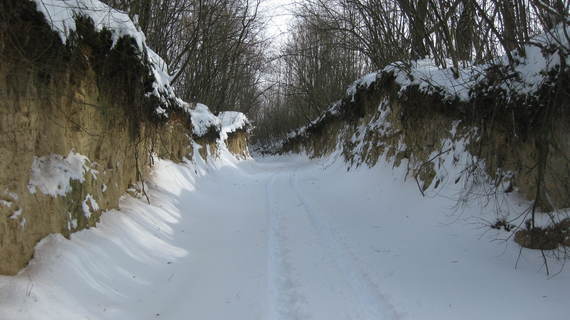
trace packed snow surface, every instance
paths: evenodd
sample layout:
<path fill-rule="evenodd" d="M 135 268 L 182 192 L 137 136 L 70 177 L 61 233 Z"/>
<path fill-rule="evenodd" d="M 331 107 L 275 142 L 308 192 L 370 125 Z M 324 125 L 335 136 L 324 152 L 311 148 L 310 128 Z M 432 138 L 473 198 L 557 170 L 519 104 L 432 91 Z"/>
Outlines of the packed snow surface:
<path fill-rule="evenodd" d="M 59 235 L 52 235 L 40 242 L 31 264 L 16 277 L 0 277 L 0 319 L 198 319 L 202 320 L 303 319 L 439 319 L 569 319 L 570 271 L 564 269 L 552 279 L 546 277 L 539 252 L 523 250 L 515 270 L 519 248 L 511 241 L 498 241 L 501 236 L 481 226 L 481 206 L 476 203 L 456 211 L 453 187 L 438 191 L 439 195 L 421 197 L 414 182 L 403 180 L 406 165 L 395 169 L 388 165 L 346 170 L 346 165 L 334 157 L 323 160 L 308 160 L 301 156 L 238 161 L 225 153 L 216 161 L 179 164 L 160 160 L 149 187 L 150 205 L 143 199 L 123 197 L 120 210 L 106 211 L 97 227 L 76 233 L 68 240 Z M 560 266 L 551 261 L 551 270 L 558 271 Z"/>

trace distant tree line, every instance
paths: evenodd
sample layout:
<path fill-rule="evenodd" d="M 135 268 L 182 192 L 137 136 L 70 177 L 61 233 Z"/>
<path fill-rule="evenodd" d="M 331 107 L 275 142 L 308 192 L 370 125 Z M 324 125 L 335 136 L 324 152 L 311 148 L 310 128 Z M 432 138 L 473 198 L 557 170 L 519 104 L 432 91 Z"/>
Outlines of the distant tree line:
<path fill-rule="evenodd" d="M 321 30 L 311 17 L 300 17 L 293 27 L 290 37 L 283 45 L 278 55 L 273 61 L 269 80 L 270 86 L 264 95 L 265 99 L 259 111 L 253 114 L 257 123 L 256 138 L 265 139 L 285 134 L 290 130 L 301 126 L 318 116 L 329 103 L 343 96 L 347 85 L 362 75 L 367 68 L 367 62 L 364 56 L 347 43 L 346 36 L 337 30 Z"/>
<path fill-rule="evenodd" d="M 307 123 L 308 119 L 313 118 L 329 104 L 342 96 L 346 87 L 354 80 L 368 71 L 377 70 L 395 61 L 408 61 L 426 58 L 433 59 L 437 65 L 443 68 L 451 67 L 456 73 L 461 66 L 491 62 L 499 56 L 504 55 L 512 62 L 511 52 L 517 48 L 524 54 L 524 46 L 537 34 L 546 32 L 559 23 L 568 23 L 569 2 L 562 0 L 305 0 L 299 3 L 291 36 L 279 55 L 279 61 L 273 64 L 277 74 L 271 92 L 267 94 L 263 112 L 256 113 L 258 126 L 257 137 L 261 143 L 281 137 L 291 129 Z"/>

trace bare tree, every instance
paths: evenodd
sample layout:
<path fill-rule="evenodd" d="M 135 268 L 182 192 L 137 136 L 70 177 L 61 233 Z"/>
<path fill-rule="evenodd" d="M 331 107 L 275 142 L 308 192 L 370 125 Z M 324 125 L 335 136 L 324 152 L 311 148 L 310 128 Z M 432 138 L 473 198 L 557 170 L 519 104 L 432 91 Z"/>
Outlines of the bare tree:
<path fill-rule="evenodd" d="M 246 111 L 254 104 L 259 102 L 259 83 L 260 72 L 264 65 L 263 51 L 266 44 L 261 35 L 261 20 L 258 14 L 258 10 L 261 0 L 105 0 L 108 4 L 129 13 L 145 33 L 150 47 L 164 58 L 172 75 L 172 82 L 183 99 L 202 102 L 209 105 L 214 111 L 229 109 L 235 109 Z"/>

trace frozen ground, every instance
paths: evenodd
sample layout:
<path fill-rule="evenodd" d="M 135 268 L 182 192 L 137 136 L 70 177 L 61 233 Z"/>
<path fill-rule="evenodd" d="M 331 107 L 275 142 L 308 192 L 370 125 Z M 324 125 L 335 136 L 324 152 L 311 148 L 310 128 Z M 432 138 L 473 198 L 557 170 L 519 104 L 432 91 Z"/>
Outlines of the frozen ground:
<path fill-rule="evenodd" d="M 70 240 L 51 235 L 39 245 L 33 262 L 17 277 L 0 277 L 0 319 L 121 319 L 273 320 L 302 319 L 324 320 L 349 319 L 518 319 L 569 319 L 570 271 L 565 270 L 552 279 L 546 278 L 539 253 L 523 250 L 516 271 L 514 267 L 519 250 L 513 242 L 493 241 L 498 235 L 482 230 L 480 223 L 481 208 L 476 206 L 459 211 L 454 210 L 453 190 L 441 191 L 439 195 L 423 198 L 413 181 L 403 182 L 403 173 L 390 167 L 360 168 L 347 172 L 344 164 L 333 159 L 309 161 L 301 156 L 252 160 L 237 162 L 226 156 L 214 165 L 179 165 L 160 160 L 150 187 L 151 206 L 144 199 L 126 198 L 122 200 L 120 211 L 107 212 L 98 227 L 74 234 Z"/>

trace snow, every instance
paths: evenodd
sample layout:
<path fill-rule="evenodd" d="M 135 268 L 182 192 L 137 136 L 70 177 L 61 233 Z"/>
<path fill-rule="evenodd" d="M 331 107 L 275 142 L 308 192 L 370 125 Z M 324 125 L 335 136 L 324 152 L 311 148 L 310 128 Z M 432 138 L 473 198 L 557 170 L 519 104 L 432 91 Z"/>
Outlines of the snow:
<path fill-rule="evenodd" d="M 66 157 L 56 154 L 34 158 L 31 170 L 30 180 L 28 184 L 28 189 L 30 193 L 35 194 L 38 190 L 44 194 L 54 197 L 59 196 L 63 196 L 71 191 L 71 180 L 77 180 L 84 183 L 84 175 L 91 170 L 86 163 L 90 160 L 85 156 L 71 150 Z"/>
<path fill-rule="evenodd" d="M 75 230 L 78 226 L 78 222 L 76 218 L 72 218 L 72 214 L 69 212 L 67 212 L 68 220 L 68 230 Z"/>
<path fill-rule="evenodd" d="M 21 208 L 17 209 L 9 218 L 15 220 L 20 219 L 18 218 L 22 215 L 23 211 Z"/>
<path fill-rule="evenodd" d="M 535 95 L 548 79 L 548 74 L 561 67 L 561 56 L 566 57 L 565 65 L 570 65 L 570 45 L 568 37 L 570 28 L 566 26 L 566 31 L 560 24 L 549 32 L 534 37 L 524 48 L 525 56 L 520 56 L 515 50 L 511 53 L 515 61 L 514 66 L 510 71 L 509 61 L 506 56 L 500 57 L 493 63 L 473 66 L 461 67 L 455 76 L 450 67 L 445 69 L 438 67 L 432 59 L 426 59 L 414 61 L 410 64 L 396 63 L 390 65 L 383 69 L 381 73 L 394 73 L 396 81 L 401 87 L 401 93 L 411 86 L 417 86 L 421 92 L 428 94 L 438 93 L 446 100 L 452 100 L 457 99 L 464 102 L 470 101 L 473 97 L 472 88 L 486 80 L 485 73 L 492 67 L 501 66 L 514 76 L 504 78 L 501 84 L 501 88 L 510 95 Z M 452 61 L 447 61 L 446 65 L 452 65 Z"/>
<path fill-rule="evenodd" d="M 439 68 L 433 59 L 420 59 L 409 63 L 397 62 L 389 65 L 377 72 L 370 73 L 352 84 L 347 90 L 346 95 L 354 100 L 357 88 L 363 87 L 367 88 L 383 74 L 394 74 L 396 83 L 400 85 L 402 93 L 412 86 L 416 86 L 422 92 L 428 94 L 440 94 L 444 100 L 451 101 L 456 99 L 463 102 L 469 102 L 473 97 L 472 89 L 477 85 L 486 80 L 485 73 L 492 67 L 500 66 L 506 68 L 510 65 L 506 57 L 498 57 L 494 63 L 489 64 L 462 66 L 455 74 L 451 68 Z M 512 71 L 513 77 L 506 77 L 501 86 L 509 95 L 533 95 L 539 90 L 547 79 L 547 75 L 561 66 L 561 56 L 565 57 L 565 66 L 570 65 L 570 45 L 569 41 L 570 27 L 563 28 L 563 23 L 559 25 L 547 33 L 536 36 L 524 47 L 525 55 L 521 56 L 515 51 L 511 52 L 515 60 Z M 452 60 L 447 60 L 446 65 L 453 65 Z"/>
<path fill-rule="evenodd" d="M 86 218 L 89 219 L 93 211 L 94 212 L 95 212 L 99 210 L 99 206 L 91 194 L 87 194 L 85 198 L 82 202 L 82 210 Z"/>
<path fill-rule="evenodd" d="M 19 196 L 15 192 L 11 192 L 7 189 L 5 189 L 4 194 L 9 197 L 16 201 L 19 200 Z"/>
<path fill-rule="evenodd" d="M 356 93 L 358 88 L 369 88 L 371 84 L 372 84 L 377 80 L 379 73 L 380 72 L 372 72 L 368 74 L 357 80 L 352 84 L 349 87 L 346 92 L 347 97 L 348 96 L 352 96 L 352 101 L 354 101 L 354 96 Z"/>
<path fill-rule="evenodd" d="M 219 132 L 221 129 L 221 123 L 220 119 L 210 112 L 209 108 L 205 104 L 197 103 L 193 108 L 188 104 L 185 105 L 185 109 L 191 116 L 191 120 L 193 128 L 193 134 L 199 137 L 203 136 L 212 128 Z"/>
<path fill-rule="evenodd" d="M 0 205 L 3 206 L 10 208 L 12 206 L 12 202 L 10 201 L 0 199 Z"/>
<path fill-rule="evenodd" d="M 45 16 L 47 22 L 55 32 L 59 34 L 61 41 L 66 44 L 71 34 L 76 31 L 76 27 L 75 16 L 82 16 L 90 18 L 94 24 L 95 30 L 99 32 L 105 30 L 111 32 L 113 42 L 112 47 L 114 47 L 119 39 L 125 37 L 131 37 L 136 43 L 138 49 L 141 54 L 141 61 L 145 61 L 150 68 L 155 80 L 152 85 L 153 91 L 147 93 L 147 96 L 153 95 L 158 98 L 162 105 L 170 105 L 169 100 L 174 101 L 179 104 L 178 100 L 170 83 L 170 76 L 168 72 L 167 66 L 163 59 L 147 46 L 145 35 L 140 29 L 130 18 L 127 13 L 114 9 L 98 0 L 33 0 L 36 4 L 36 9 Z M 165 109 L 160 106 L 155 106 L 155 113 L 160 116 L 164 117 L 168 116 Z"/>
<path fill-rule="evenodd" d="M 165 109 L 159 106 L 155 109 L 156 114 L 167 117 L 167 113 Z"/>
<path fill-rule="evenodd" d="M 561 56 L 565 56 L 565 66 L 570 65 L 570 45 L 569 41 L 570 27 L 563 28 L 562 23 L 548 33 L 534 37 L 525 47 L 525 57 L 520 56 L 513 52 L 515 63 L 512 70 L 506 56 L 500 57 L 492 64 L 472 65 L 461 67 L 454 73 L 452 68 L 439 68 L 433 59 L 421 59 L 407 63 L 401 62 L 395 62 L 376 72 L 372 72 L 357 80 L 347 88 L 345 99 L 349 98 L 352 103 L 359 88 L 368 88 L 379 79 L 387 75 L 392 75 L 395 81 L 400 87 L 400 95 L 404 94 L 409 88 L 416 87 L 420 92 L 430 95 L 438 94 L 445 101 L 450 102 L 454 101 L 469 102 L 479 93 L 472 90 L 487 81 L 486 73 L 494 67 L 501 67 L 509 74 L 503 75 L 504 80 L 500 82 L 500 87 L 508 96 L 525 95 L 532 98 L 545 84 L 548 79 L 548 74 L 562 67 Z M 286 139 L 292 139 L 306 134 L 308 128 L 317 124 L 327 117 L 338 115 L 341 108 L 348 107 L 341 101 L 336 101 L 320 116 L 305 126 L 292 131 L 287 135 Z M 446 65 L 453 65 L 452 60 L 447 60 Z M 488 89 L 493 89 L 488 85 L 482 85 Z M 286 140 L 277 143 L 278 146 L 283 144 Z"/>
<path fill-rule="evenodd" d="M 525 57 L 515 56 L 517 63 L 514 69 L 519 77 L 506 83 L 504 87 L 508 91 L 520 93 L 533 94 L 537 92 L 546 79 L 547 74 L 561 67 L 561 54 L 565 55 L 565 66 L 570 65 L 570 45 L 568 37 L 570 31 L 570 27 L 566 28 L 566 35 L 561 24 L 548 33 L 540 35 L 531 40 L 531 44 L 525 45 Z M 554 53 L 545 53 L 544 50 L 552 50 L 552 46 L 557 48 Z"/>
<path fill-rule="evenodd" d="M 63 43 L 66 43 L 72 32 L 76 31 L 75 17 L 79 15 L 88 17 L 93 20 L 96 31 L 108 30 L 112 33 L 113 47 L 120 37 L 131 36 L 136 42 L 141 52 L 143 51 L 145 36 L 135 25 L 126 13 L 116 10 L 97 0 L 32 0 L 36 3 L 36 7 L 39 12 L 43 13 L 52 29 L 58 33 Z"/>
<path fill-rule="evenodd" d="M 383 69 L 382 73 L 393 73 L 396 77 L 395 81 L 401 86 L 400 92 L 403 92 L 412 86 L 417 86 L 420 91 L 427 94 L 439 93 L 445 100 L 453 100 L 457 98 L 461 101 L 465 102 L 470 100 L 470 89 L 476 84 L 477 76 L 483 72 L 482 66 L 477 66 L 466 68 L 461 68 L 458 72 L 458 77 L 456 78 L 451 68 L 445 69 L 438 67 L 432 59 L 421 59 L 423 60 L 412 61 L 410 65 L 402 63 L 393 63 Z M 448 64 L 452 62 L 448 61 Z"/>
<path fill-rule="evenodd" d="M 169 100 L 175 101 L 178 107 L 182 106 L 184 102 L 177 98 L 173 88 L 170 83 L 170 77 L 166 62 L 149 47 L 145 47 L 150 67 L 155 80 L 152 85 L 154 90 L 146 95 L 152 95 L 159 98 L 159 99 L 163 105 L 169 105 Z M 155 114 L 165 117 L 168 116 L 165 109 L 160 106 L 155 106 Z"/>
<path fill-rule="evenodd" d="M 232 133 L 239 130 L 246 129 L 250 124 L 249 120 L 244 114 L 240 112 L 230 111 L 222 112 L 217 116 L 220 120 L 221 124 L 221 138 L 224 140 L 228 138 L 228 134 Z"/>
<path fill-rule="evenodd" d="M 384 161 L 372 168 L 363 167 L 347 169 L 338 154 L 319 160 L 311 160 L 299 155 L 239 161 L 225 152 L 215 161 L 203 161 L 195 148 L 193 161 L 179 164 L 159 159 L 147 190 L 151 201 L 125 196 L 121 199 L 120 210 L 105 212 L 96 228 L 74 233 L 69 241 L 59 235 L 51 235 L 40 242 L 30 265 L 15 277 L 0 277 L 0 319 L 236 319 L 466 319 L 566 319 L 570 309 L 567 300 L 570 293 L 570 271 L 565 268 L 551 280 L 545 275 L 540 252 L 523 249 L 517 263 L 520 248 L 511 240 L 501 241 L 507 234 L 483 227 L 481 221 L 495 213 L 476 200 L 458 208 L 461 186 L 453 183 L 455 173 L 446 160 L 454 158 L 452 152 L 441 164 L 449 179 L 436 190 L 431 187 L 422 198 L 413 179 L 404 180 L 407 167 L 405 161 L 397 168 Z M 562 264 L 550 259 L 550 269 L 557 272 Z M 454 153 L 465 154 L 458 148 Z"/>
<path fill-rule="evenodd" d="M 104 212 L 97 227 L 72 234 L 70 241 L 54 233 L 38 243 L 32 262 L 15 277 L 0 276 L 0 319 L 246 319 L 468 319 L 567 319 L 570 308 L 570 272 L 547 251 L 551 270 L 558 273 L 552 280 L 546 276 L 540 251 L 521 249 L 502 231 L 491 230 L 485 225 L 501 208 L 490 208 L 485 199 L 470 198 L 464 193 L 466 181 L 457 182 L 461 162 L 469 161 L 463 141 L 446 141 L 442 146 L 451 150 L 435 162 L 439 187 L 432 183 L 423 197 L 413 179 L 405 180 L 408 164 L 405 160 L 397 168 L 383 160 L 373 167 L 348 168 L 338 153 L 320 160 L 310 160 L 301 155 L 239 161 L 221 147 L 221 156 L 210 162 L 200 158 L 199 145 L 194 143 L 192 160 L 179 164 L 157 159 L 153 178 L 147 186 L 150 202 L 126 194 L 121 198 L 120 209 Z M 96 0 L 33 0 L 64 43 L 75 29 L 74 15 L 84 15 L 93 19 L 97 30 L 110 29 L 114 43 L 122 36 L 133 37 L 155 76 L 152 93 L 164 103 L 171 97 L 190 114 L 194 135 L 203 136 L 213 127 L 222 137 L 248 124 L 246 117 L 238 113 L 222 113 L 216 118 L 203 103 L 192 107 L 174 96 L 165 62 L 146 46 L 143 35 L 125 14 L 114 10 Z M 392 72 L 403 89 L 415 85 L 424 92 L 442 94 L 446 99 L 468 100 L 482 68 L 461 69 L 456 79 L 450 70 L 436 69 L 432 61 L 420 60 L 409 66 L 393 64 L 381 72 Z M 55 154 L 34 158 L 28 187 L 31 194 L 38 191 L 56 198 L 70 192 L 72 179 L 82 182 L 89 171 L 88 158 L 72 151 L 66 157 Z M 514 68 L 520 77 L 506 87 L 531 94 L 544 79 L 544 71 L 553 70 L 561 64 L 554 54 L 547 59 L 535 45 Z M 380 110 L 378 118 L 352 138 L 357 144 L 368 130 L 393 130 L 385 120 L 388 114 Z M 346 92 L 353 98 L 358 88 L 371 86 L 380 73 L 372 73 L 355 82 Z M 529 205 L 513 194 L 505 196 L 504 203 L 514 212 L 521 212 Z M 100 209 L 92 194 L 87 194 L 81 204 L 85 218 Z M 327 113 L 336 115 L 341 105 L 335 102 Z M 68 212 L 70 230 L 77 228 L 77 222 Z M 167 117 L 167 110 L 157 105 L 156 114 Z M 22 216 L 20 208 L 9 217 L 15 219 Z M 11 208 L 12 202 L 4 199 L 1 205 Z M 19 223 L 23 229 L 28 221 L 22 217 Z M 305 128 L 294 133 L 303 135 Z"/>
<path fill-rule="evenodd" d="M 333 116 L 334 117 L 340 115 L 340 110 L 343 105 L 341 99 L 331 104 L 325 112 L 323 112 L 320 116 L 313 120 L 307 125 L 297 129 L 293 130 L 287 134 L 286 139 L 293 139 L 300 136 L 304 136 L 307 132 L 310 127 L 318 125 L 321 121 L 325 120 L 325 118 Z M 279 150 L 282 146 L 285 141 L 276 141 L 272 147 L 268 150 Z M 356 89 L 351 93 L 352 101 L 354 101 L 354 96 L 356 93 Z M 355 83 L 360 83 L 360 81 L 356 81 Z M 372 77 L 368 78 L 372 80 Z M 361 83 L 367 83 L 366 81 Z M 358 86 L 356 84 L 355 88 Z"/>

